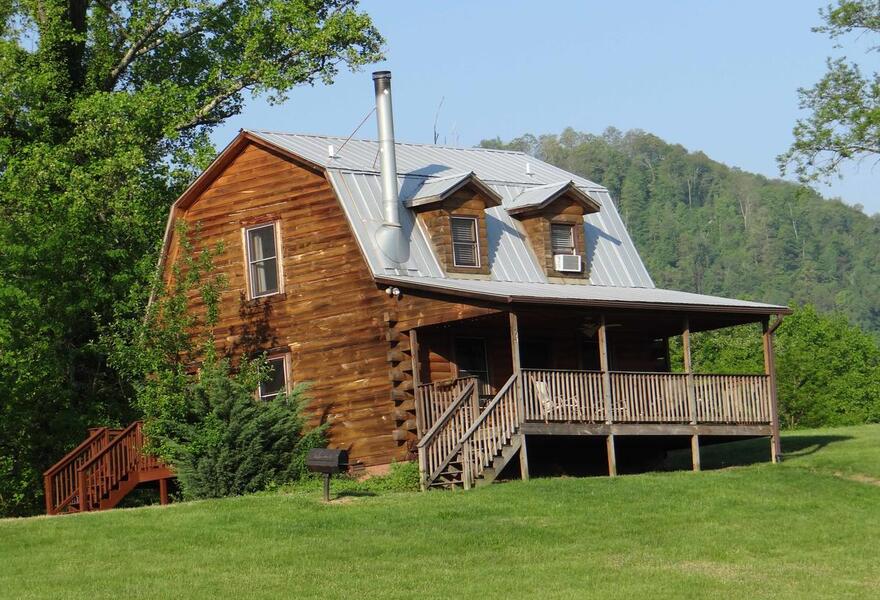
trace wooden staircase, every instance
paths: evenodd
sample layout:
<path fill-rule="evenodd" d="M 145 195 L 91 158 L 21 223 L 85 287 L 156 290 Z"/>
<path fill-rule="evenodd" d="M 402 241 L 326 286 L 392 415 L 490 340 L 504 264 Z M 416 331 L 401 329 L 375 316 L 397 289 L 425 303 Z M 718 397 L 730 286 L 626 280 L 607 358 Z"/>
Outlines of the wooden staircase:
<path fill-rule="evenodd" d="M 141 421 L 136 421 L 124 429 L 100 428 L 91 429 L 87 439 L 44 473 L 46 511 L 49 515 L 110 509 L 114 507 L 141 483 L 159 481 L 161 503 L 167 504 L 167 481 L 175 476 L 172 470 L 156 458 L 143 453 L 144 439 Z"/>
<path fill-rule="evenodd" d="M 521 430 L 523 419 L 523 409 L 516 393 L 518 377 L 514 374 L 481 412 L 478 408 L 477 380 L 469 381 L 418 443 L 419 459 L 422 488 L 427 489 L 435 487 L 447 488 L 462 487 L 466 489 L 489 484 L 496 480 L 505 467 L 522 449 L 523 437 Z"/>

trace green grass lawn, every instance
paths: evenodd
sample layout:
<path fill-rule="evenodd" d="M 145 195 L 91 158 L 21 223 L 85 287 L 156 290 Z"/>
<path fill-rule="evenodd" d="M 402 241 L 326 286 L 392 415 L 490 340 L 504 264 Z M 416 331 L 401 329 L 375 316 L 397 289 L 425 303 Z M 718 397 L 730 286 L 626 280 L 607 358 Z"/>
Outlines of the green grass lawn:
<path fill-rule="evenodd" d="M 679 472 L 605 478 L 557 478 L 500 484 L 467 492 L 400 493 L 375 496 L 350 496 L 326 506 L 318 501 L 318 492 L 267 495 L 58 517 L 0 521 L 0 596 L 14 598 L 375 598 L 451 597 L 632 598 L 880 598 L 880 426 L 789 432 L 783 441 L 788 460 L 777 466 L 762 464 L 697 473 Z M 705 466 L 767 458 L 767 442 L 763 440 L 704 449 Z"/>

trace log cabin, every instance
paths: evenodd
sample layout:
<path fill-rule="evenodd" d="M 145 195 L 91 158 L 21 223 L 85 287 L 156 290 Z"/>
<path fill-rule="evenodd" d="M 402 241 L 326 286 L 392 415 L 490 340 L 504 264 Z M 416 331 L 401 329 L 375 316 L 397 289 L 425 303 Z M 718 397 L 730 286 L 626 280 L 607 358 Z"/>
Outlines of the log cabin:
<path fill-rule="evenodd" d="M 400 143 L 394 140 L 389 72 L 373 73 L 379 141 L 242 130 L 172 206 L 160 266 L 167 274 L 179 251 L 175 222 L 198 225 L 200 245 L 224 244 L 217 266 L 228 278 L 214 341 L 228 355 L 266 354 L 273 374 L 256 393 L 265 399 L 299 382 L 310 382 L 309 413 L 314 422 L 327 422 L 329 446 L 347 449 L 353 472 L 380 472 L 394 461 L 418 460 L 423 487 L 482 485 L 494 481 L 505 468 L 525 478 L 543 462 L 573 450 L 585 462 L 597 460 L 611 476 L 617 473 L 620 449 L 648 454 L 674 447 L 692 448 L 694 469 L 699 469 L 699 445 L 758 436 L 769 438 L 772 461 L 780 457 L 772 335 L 787 307 L 656 288 L 626 230 L 607 188 L 519 152 Z M 751 323 L 763 326 L 764 374 L 719 375 L 694 373 L 690 361 L 690 333 Z M 683 335 L 683 372 L 670 372 L 669 338 Z M 204 310 L 194 299 L 192 310 Z"/>

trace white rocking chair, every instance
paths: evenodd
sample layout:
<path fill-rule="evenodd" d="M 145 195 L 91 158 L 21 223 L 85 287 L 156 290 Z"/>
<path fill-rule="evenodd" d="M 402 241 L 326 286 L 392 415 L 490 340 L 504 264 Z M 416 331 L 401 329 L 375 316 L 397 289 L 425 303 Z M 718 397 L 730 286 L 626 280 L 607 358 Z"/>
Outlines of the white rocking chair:
<path fill-rule="evenodd" d="M 533 386 L 542 411 L 545 423 L 556 413 L 565 409 L 569 409 L 571 415 L 576 417 L 580 421 L 585 421 L 584 417 L 583 410 L 577 396 L 564 397 L 562 396 L 555 396 L 551 393 L 548 382 L 533 380 Z"/>

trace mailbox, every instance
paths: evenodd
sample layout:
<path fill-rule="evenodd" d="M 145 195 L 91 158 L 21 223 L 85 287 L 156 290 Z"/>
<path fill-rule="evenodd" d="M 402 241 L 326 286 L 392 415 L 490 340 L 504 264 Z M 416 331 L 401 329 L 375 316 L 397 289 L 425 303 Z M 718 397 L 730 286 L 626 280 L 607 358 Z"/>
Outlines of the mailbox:
<path fill-rule="evenodd" d="M 323 493 L 324 501 L 329 503 L 330 497 L 330 478 L 331 474 L 338 473 L 348 468 L 348 458 L 347 451 L 338 449 L 318 448 L 309 450 L 306 460 L 306 466 L 311 471 L 323 474 Z"/>

